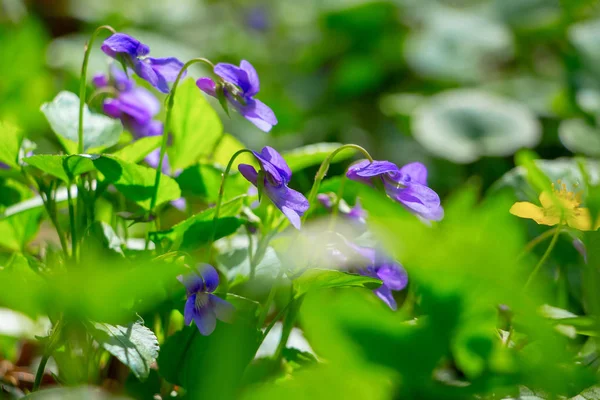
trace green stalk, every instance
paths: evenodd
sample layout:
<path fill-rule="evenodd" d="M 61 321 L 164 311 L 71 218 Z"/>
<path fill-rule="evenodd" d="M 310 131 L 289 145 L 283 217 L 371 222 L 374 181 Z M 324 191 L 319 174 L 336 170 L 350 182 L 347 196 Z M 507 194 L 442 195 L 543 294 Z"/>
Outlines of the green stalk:
<path fill-rule="evenodd" d="M 214 68 L 213 64 L 208 60 L 204 58 L 196 58 L 189 61 L 183 66 L 179 72 L 168 97 L 166 112 L 165 123 L 163 130 L 162 140 L 160 150 L 159 161 L 156 172 L 153 195 L 151 201 L 150 212 L 153 212 L 156 205 L 161 176 L 164 156 L 166 152 L 168 140 L 168 136 L 172 115 L 172 111 L 174 104 L 174 99 L 179 82 L 187 69 L 192 65 L 199 62 L 205 63 Z"/>
<path fill-rule="evenodd" d="M 212 246 L 216 232 L 217 223 L 224 194 L 226 180 L 232 167 L 234 162 L 237 157 L 244 153 L 249 153 L 253 155 L 252 151 L 248 149 L 241 149 L 236 152 L 230 159 L 227 165 L 225 170 L 222 175 L 217 202 L 215 208 L 213 219 L 213 225 L 210 237 L 209 243 L 212 249 Z"/>
<path fill-rule="evenodd" d="M 278 286 L 279 288 L 279 283 L 283 277 L 284 273 L 283 267 L 280 270 L 277 276 L 274 281 L 270 291 L 267 299 L 259 316 L 258 323 L 259 330 L 263 325 L 266 320 L 270 306 L 274 299 Z"/>
<path fill-rule="evenodd" d="M 533 239 L 527 243 L 521 254 L 519 255 L 518 259 L 522 258 L 531 251 L 539 244 L 545 240 L 553 236 L 556 230 L 560 230 L 563 229 L 559 226 L 548 230 Z"/>
<path fill-rule="evenodd" d="M 284 321 L 283 323 L 282 332 L 278 346 L 275 353 L 275 359 L 280 360 L 282 356 L 283 350 L 285 350 L 289 337 L 297 319 L 301 305 L 302 305 L 304 297 L 302 296 L 296 299 L 292 299 L 290 303 L 291 303 Z"/>
<path fill-rule="evenodd" d="M 321 183 L 328 171 L 330 165 L 333 159 L 337 154 L 345 149 L 354 149 L 359 151 L 364 154 L 369 161 L 373 162 L 373 159 L 366 149 L 354 144 L 346 144 L 341 146 L 335 150 L 324 160 L 316 174 L 314 183 L 308 196 L 309 208 L 302 218 L 302 222 L 306 222 L 305 221 L 310 213 L 310 210 L 313 206 Z"/>
<path fill-rule="evenodd" d="M 53 351 L 58 342 L 62 328 L 61 320 L 59 319 L 56 324 L 48 340 L 48 343 L 44 352 L 37 370 L 33 387 L 31 392 L 34 392 L 38 390 L 40 386 L 44 373 L 47 362 Z"/>
<path fill-rule="evenodd" d="M 529 276 L 525 284 L 524 289 L 525 290 L 527 289 L 539 271 L 541 267 L 545 262 L 549 256 L 551 252 L 555 246 L 558 240 L 561 230 L 557 228 L 554 232 L 552 239 L 548 247 L 542 257 L 537 264 L 534 269 Z"/>
<path fill-rule="evenodd" d="M 76 229 L 75 212 L 72 199 L 71 190 L 72 182 L 69 182 L 67 188 L 67 194 L 69 217 L 71 233 L 71 240 L 72 252 L 71 256 L 73 261 L 76 262 L 77 258 L 77 245 L 78 241 Z"/>
<path fill-rule="evenodd" d="M 110 26 L 104 25 L 97 28 L 92 34 L 88 43 L 86 43 L 84 51 L 84 58 L 81 71 L 80 84 L 80 98 L 79 113 L 78 136 L 78 153 L 82 155 L 84 151 L 83 132 L 83 112 L 86 101 L 87 73 L 89 58 L 94 41 L 99 32 L 103 30 L 107 30 L 114 34 L 117 32 Z"/>
<path fill-rule="evenodd" d="M 39 388 L 44 374 L 45 368 L 50 356 L 50 354 L 45 353 L 42 357 L 35 376 L 35 379 L 32 391 L 33 392 L 37 391 Z"/>

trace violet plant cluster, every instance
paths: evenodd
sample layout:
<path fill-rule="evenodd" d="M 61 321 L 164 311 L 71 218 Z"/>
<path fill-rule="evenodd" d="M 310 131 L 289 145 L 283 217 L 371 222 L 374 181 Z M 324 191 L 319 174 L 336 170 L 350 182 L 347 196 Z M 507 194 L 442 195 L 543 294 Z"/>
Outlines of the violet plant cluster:
<path fill-rule="evenodd" d="M 126 199 L 137 203 L 144 212 L 129 215 L 134 224 L 117 227 L 127 236 L 132 225 L 143 222 L 145 229 L 142 248 L 135 249 L 153 261 L 178 264 L 178 286 L 174 274 L 169 278 L 178 289 L 164 289 L 160 294 L 170 296 L 183 317 L 179 327 L 195 325 L 200 336 L 209 336 L 218 331 L 220 322 L 232 324 L 244 319 L 238 306 L 242 299 L 257 309 L 252 312 L 263 341 L 277 321 L 284 320 L 285 326 L 280 339 L 284 346 L 294 324 L 304 295 L 293 296 L 280 315 L 273 312 L 278 291 L 290 281 L 293 295 L 298 272 L 285 265 L 279 265 L 276 273 L 269 277 L 268 294 L 259 302 L 240 296 L 242 285 L 255 283 L 258 267 L 276 240 L 286 240 L 295 247 L 307 236 L 307 222 L 319 204 L 327 210 L 332 232 L 336 218 L 344 219 L 356 228 L 357 235 L 340 240 L 333 248 L 335 264 L 331 270 L 365 283 L 386 306 L 393 310 L 399 309 L 397 293 L 406 289 L 409 281 L 407 272 L 398 260 L 379 245 L 365 246 L 358 236 L 369 236 L 369 214 L 362 208 L 360 196 L 352 200 L 344 199 L 342 186 L 336 195 L 320 192 L 320 185 L 335 154 L 351 145 L 342 145 L 323 160 L 308 196 L 297 190 L 292 169 L 285 156 L 273 147 L 265 146 L 260 151 L 241 149 L 232 155 L 220 179 L 220 187 L 216 202 L 202 205 L 202 211 L 174 224 L 163 206 L 168 202 L 182 210 L 191 209 L 184 198 L 157 199 L 162 180 L 173 188 L 181 171 L 173 169 L 168 160 L 166 150 L 176 139 L 171 122 L 172 110 L 177 101 L 177 86 L 186 76 L 188 67 L 196 62 L 211 66 L 213 76 L 200 76 L 190 88 L 198 95 L 216 98 L 226 113 L 231 109 L 263 132 L 269 132 L 279 123 L 273 110 L 259 99 L 260 83 L 258 72 L 249 61 L 243 60 L 237 65 L 226 63 L 213 64 L 204 58 L 193 59 L 185 63 L 173 57 L 160 58 L 150 57 L 150 47 L 130 35 L 114 32 L 101 44 L 101 50 L 112 59 L 106 71 L 99 71 L 91 78 L 95 92 L 86 99 L 86 71 L 90 48 L 86 48 L 80 94 L 78 135 L 79 149 L 86 138 L 84 111 L 88 101 L 104 115 L 96 119 L 120 125 L 131 134 L 132 140 L 154 143 L 147 138 L 160 138 L 160 147 L 147 151 L 136 160 L 144 159 L 148 167 L 137 166 L 137 162 L 118 163 L 119 155 L 89 154 L 72 154 L 36 164 L 36 155 L 26 154 L 25 162 L 49 172 L 68 184 L 67 197 L 70 230 L 66 234 L 56 216 L 56 189 L 60 183 L 45 181 L 46 175 L 35 181 L 61 242 L 66 269 L 83 264 L 97 230 L 91 226 L 96 222 L 97 198 L 106 192 L 112 195 L 121 189 Z M 372 186 L 426 223 L 443 219 L 439 195 L 427 185 L 427 169 L 423 164 L 415 162 L 400 167 L 388 161 L 373 161 L 367 151 L 361 148 L 367 158 L 349 166 L 345 178 Z M 221 270 L 214 252 L 220 239 L 236 234 L 242 229 L 246 231 L 248 244 L 246 250 L 250 271 L 231 278 L 230 271 Z M 236 174 L 255 195 L 244 195 L 243 206 L 235 215 L 220 218 L 225 209 L 224 193 L 237 157 L 243 154 L 250 157 L 248 162 L 238 162 Z M 107 246 L 115 253 L 126 258 L 119 235 L 115 231 Z M 43 375 L 48 356 L 55 350 L 50 343 L 38 370 Z M 165 335 L 171 334 L 170 315 L 160 321 Z M 54 332 L 60 336 L 63 322 L 59 315 Z M 200 245 L 184 248 L 183 243 L 194 238 Z M 111 232 L 113 227 L 102 221 L 102 233 Z M 234 231 L 222 232 L 233 221 Z M 140 304 L 131 300 L 126 307 L 134 307 Z M 307 265 L 305 271 L 320 265 Z M 153 184 L 149 186 L 149 177 L 154 177 Z M 72 198 L 76 188 L 77 200 Z"/>
<path fill-rule="evenodd" d="M 116 64 L 112 64 L 109 75 L 97 74 L 92 81 L 98 89 L 110 89 L 111 97 L 104 99 L 103 110 L 106 115 L 119 119 L 135 138 L 170 134 L 156 118 L 160 111 L 160 102 L 150 91 L 136 84 L 133 73 L 162 93 L 170 93 L 170 84 L 185 76 L 184 63 L 175 58 L 151 58 L 149 47 L 127 34 L 115 33 L 103 42 L 102 51 L 124 66 L 124 71 Z M 399 167 L 392 162 L 361 160 L 347 170 L 347 178 L 373 186 L 381 185 L 388 196 L 424 221 L 439 221 L 444 217 L 438 194 L 427 185 L 427 169 L 423 164 L 416 162 Z M 262 131 L 269 132 L 278 122 L 274 112 L 265 104 L 255 97 L 260 92 L 260 80 L 257 72 L 250 62 L 242 60 L 239 66 L 227 63 L 217 63 L 213 69 L 216 78 L 200 77 L 195 84 L 204 93 L 221 100 L 226 110 L 230 107 Z M 259 168 L 243 163 L 238 166 L 239 171 L 257 190 L 259 197 L 265 196 L 287 219 L 295 229 L 300 230 L 303 219 L 311 205 L 303 194 L 289 187 L 293 175 L 283 156 L 272 147 L 266 146 L 259 152 L 251 152 Z M 231 319 L 232 306 L 212 293 L 218 286 L 219 276 L 214 267 L 202 264 L 186 277 L 180 277 L 188 292 L 185 313 L 185 324 L 195 323 L 201 334 L 208 335 L 214 331 L 216 318 L 226 321 Z M 363 247 L 350 243 L 344 251 L 355 253 L 361 261 L 349 271 L 381 280 L 382 285 L 373 292 L 392 309 L 398 308 L 392 292 L 404 290 L 408 283 L 408 275 L 402 265 L 379 249 Z M 342 217 L 366 228 L 367 215 L 357 198 L 355 207 L 350 208 L 343 201 L 334 201 L 330 195 L 319 194 L 317 200 L 330 211 L 339 206 Z M 145 158 L 149 165 L 157 167 L 160 153 L 158 149 Z M 163 160 L 163 172 L 168 173 L 170 169 L 167 160 Z"/>

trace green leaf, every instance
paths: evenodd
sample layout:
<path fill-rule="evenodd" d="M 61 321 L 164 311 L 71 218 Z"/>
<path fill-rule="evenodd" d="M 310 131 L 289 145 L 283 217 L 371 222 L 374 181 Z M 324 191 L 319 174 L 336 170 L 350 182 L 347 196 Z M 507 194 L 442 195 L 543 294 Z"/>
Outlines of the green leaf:
<path fill-rule="evenodd" d="M 312 291 L 330 288 L 345 287 L 361 287 L 371 289 L 375 289 L 381 285 L 381 280 L 369 277 L 335 270 L 319 269 L 309 269 L 299 277 L 293 281 L 296 291 L 296 297 L 298 297 Z"/>
<path fill-rule="evenodd" d="M 142 380 L 147 378 L 150 372 L 150 365 L 158 358 L 159 348 L 158 340 L 153 332 L 137 321 L 127 326 L 113 325 L 102 323 L 94 323 L 94 330 L 91 332 L 95 339 L 101 344 L 103 348 L 109 352 L 130 368 L 137 378 Z"/>
<path fill-rule="evenodd" d="M 98 158 L 100 156 L 80 155 L 74 155 L 70 156 L 66 155 L 56 155 L 45 154 L 41 155 L 36 155 L 23 159 L 28 164 L 37 168 L 44 172 L 49 174 L 62 180 L 65 182 L 70 182 L 77 176 L 95 169 L 93 162 L 93 160 Z"/>
<path fill-rule="evenodd" d="M 51 102 L 42 104 L 41 110 L 46 117 L 53 131 L 60 137 L 75 143 L 78 143 L 79 111 L 79 98 L 76 94 L 62 90 Z M 103 115 L 90 113 L 88 105 L 84 106 L 83 117 L 84 130 L 83 132 L 84 150 L 100 147 L 105 148 L 116 144 L 123 129 L 120 121 Z"/>
<path fill-rule="evenodd" d="M 114 156 L 124 161 L 137 164 L 141 161 L 154 150 L 160 147 L 162 139 L 162 136 L 152 136 L 139 139 L 112 154 Z"/>
<path fill-rule="evenodd" d="M 183 386 L 188 392 L 190 398 L 204 398 L 235 399 L 244 371 L 253 358 L 259 346 L 260 332 L 256 330 L 256 315 L 245 315 L 241 317 L 237 315 L 240 311 L 236 309 L 236 323 L 230 324 L 218 321 L 215 331 L 209 336 L 204 336 L 199 333 L 197 327 L 193 325 L 185 328 L 167 339 L 163 346 L 158 360 L 159 370 L 162 376 L 169 382 Z"/>
<path fill-rule="evenodd" d="M 317 143 L 297 148 L 288 152 L 281 153 L 290 168 L 294 172 L 301 170 L 308 167 L 320 165 L 330 154 L 341 146 L 341 143 Z M 357 151 L 349 148 L 337 153 L 331 163 L 339 162 L 349 158 L 355 155 Z"/>
<path fill-rule="evenodd" d="M 168 230 L 150 233 L 152 240 L 157 244 L 166 239 L 171 243 L 171 250 L 178 249 L 187 249 L 200 246 L 210 241 L 213 228 L 213 219 L 215 207 L 203 211 L 179 223 Z M 216 226 L 216 231 L 214 237 L 215 240 L 229 235 L 233 233 L 242 225 L 243 221 L 236 216 L 241 212 L 245 196 L 239 196 L 223 204 L 222 204 Z"/>
<path fill-rule="evenodd" d="M 112 257 L 124 257 L 123 248 L 124 244 L 122 240 L 113 229 L 111 225 L 101 221 L 95 221 L 88 227 L 83 235 L 80 249 L 83 264 L 88 260 L 102 259 L 109 263 Z"/>
<path fill-rule="evenodd" d="M 0 293 L 0 307 L 4 307 L 21 312 L 35 318 L 42 312 L 37 296 L 47 285 L 43 278 L 32 269 L 26 257 L 23 254 L 15 253 L 5 264 L 5 269 L 0 268 L 0 278 L 3 283 L 2 293 Z M 36 295 L 29 295 L 34 292 Z"/>
<path fill-rule="evenodd" d="M 193 195 L 198 196 L 208 203 L 213 203 L 217 201 L 223 173 L 224 173 L 224 168 L 218 165 L 199 163 L 184 170 L 176 179 L 184 195 Z M 250 184 L 241 174 L 236 171 L 230 171 L 226 181 L 224 197 L 224 201 L 230 199 L 239 195 L 246 194 Z"/>
<path fill-rule="evenodd" d="M 532 187 L 536 188 L 538 192 L 546 191 L 552 193 L 552 182 L 538 166 L 536 162 L 537 156 L 533 151 L 527 150 L 521 150 L 515 157 L 516 164 L 526 170 L 526 178 Z"/>
<path fill-rule="evenodd" d="M 98 171 L 102 173 L 106 179 L 114 184 L 117 189 L 127 198 L 135 202 L 145 209 L 149 209 L 154 189 L 156 170 L 152 168 L 122 161 L 116 158 L 108 156 L 103 156 L 94 160 L 94 165 Z M 162 174 L 158 191 L 156 206 L 169 201 L 175 200 L 181 197 L 181 192 L 179 186 L 175 180 L 169 176 Z"/>
<path fill-rule="evenodd" d="M 235 137 L 229 134 L 224 134 L 219 141 L 214 152 L 208 157 L 207 157 L 209 161 L 217 163 L 225 167 L 229 162 L 234 153 L 247 147 Z M 237 166 L 241 163 L 256 165 L 256 161 L 253 156 L 247 153 L 244 153 L 237 157 L 232 165 L 233 169 L 237 169 Z"/>
<path fill-rule="evenodd" d="M 41 215 L 43 210 L 39 208 L 30 209 L 20 213 L 9 216 L 0 220 L 0 246 L 15 251 L 23 251 L 28 243 L 33 239 L 38 232 L 41 220 Z"/>
<path fill-rule="evenodd" d="M 207 156 L 213 152 L 223 133 L 223 127 L 218 115 L 210 105 L 208 101 L 197 87 L 193 79 L 188 79 L 179 84 L 172 113 L 171 131 L 173 136 L 173 143 L 169 150 L 169 163 L 174 170 L 186 168 L 195 163 L 203 156 Z"/>
<path fill-rule="evenodd" d="M 559 128 L 559 137 L 564 146 L 572 152 L 594 157 L 600 157 L 600 131 L 595 127 L 589 125 L 583 120 L 575 119 L 562 121 Z"/>
<path fill-rule="evenodd" d="M 156 174 L 156 169 L 124 161 L 109 155 L 73 155 L 69 156 L 59 155 L 37 155 L 24 159 L 27 163 L 66 182 L 70 182 L 75 176 L 94 170 L 101 172 L 106 180 L 114 184 L 117 189 L 127 198 L 135 202 L 145 209 L 149 209 L 152 195 L 154 191 L 154 186 Z M 177 183 L 173 178 L 163 174 L 161 178 L 156 205 L 181 198 L 181 192 Z"/>
<path fill-rule="evenodd" d="M 13 125 L 0 121 L 0 161 L 13 168 L 19 168 L 19 163 L 18 163 L 20 147 L 23 138 L 22 133 L 18 128 Z"/>

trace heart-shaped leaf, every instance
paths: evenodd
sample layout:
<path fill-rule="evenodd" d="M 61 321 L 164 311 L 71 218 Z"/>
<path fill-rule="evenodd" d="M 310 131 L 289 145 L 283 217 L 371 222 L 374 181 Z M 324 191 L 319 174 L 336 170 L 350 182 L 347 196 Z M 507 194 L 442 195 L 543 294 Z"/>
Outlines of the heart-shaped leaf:
<path fill-rule="evenodd" d="M 150 366 L 155 361 L 158 356 L 159 350 L 158 340 L 153 332 L 140 323 L 134 323 L 127 326 L 113 325 L 102 323 L 95 323 L 92 331 L 92 335 L 102 346 L 106 350 L 116 357 L 123 363 L 129 367 L 138 379 L 143 379 L 147 378 L 150 372 Z"/>
<path fill-rule="evenodd" d="M 46 117 L 52 129 L 59 137 L 75 143 L 78 143 L 79 113 L 79 106 L 80 102 L 79 98 L 76 94 L 66 91 L 61 91 L 51 102 L 42 104 L 41 110 Z M 83 146 L 84 150 L 92 148 L 105 148 L 116 144 L 123 129 L 121 122 L 103 115 L 91 113 L 86 104 L 83 110 Z"/>

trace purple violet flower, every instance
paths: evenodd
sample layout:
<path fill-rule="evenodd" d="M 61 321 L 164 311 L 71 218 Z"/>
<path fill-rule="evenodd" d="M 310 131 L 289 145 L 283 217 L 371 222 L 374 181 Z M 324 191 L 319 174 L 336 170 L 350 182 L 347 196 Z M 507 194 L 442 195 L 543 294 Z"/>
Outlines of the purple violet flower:
<path fill-rule="evenodd" d="M 103 110 L 105 114 L 113 118 L 120 119 L 127 130 L 129 130 L 136 138 L 161 135 L 163 131 L 163 124 L 153 119 L 160 112 L 160 103 L 156 97 L 149 91 L 144 88 L 136 86 L 134 81 L 131 79 L 121 70 L 117 66 L 113 65 L 110 71 L 110 76 L 99 74 L 95 75 L 92 81 L 97 88 L 113 87 L 116 92 L 116 97 L 106 99 L 103 104 Z"/>
<path fill-rule="evenodd" d="M 363 160 L 351 166 L 347 173 L 347 177 L 353 180 L 371 184 L 371 178 L 378 178 L 382 180 L 385 190 L 389 197 L 397 201 L 410 211 L 423 219 L 438 221 L 443 218 L 444 212 L 440 202 L 440 198 L 436 192 L 427 186 L 427 169 L 422 163 L 416 162 L 404 165 L 402 168 L 398 168 L 395 164 L 388 161 L 373 161 Z"/>
<path fill-rule="evenodd" d="M 357 197 L 354 207 L 350 207 L 345 201 L 344 199 L 340 199 L 338 206 L 340 214 L 349 220 L 356 223 L 360 225 L 365 225 L 367 213 L 362 207 L 358 198 Z M 324 207 L 330 212 L 332 211 L 335 204 L 335 194 L 332 193 L 328 194 L 322 193 L 317 195 L 317 199 L 321 204 Z"/>
<path fill-rule="evenodd" d="M 253 151 L 254 155 L 261 165 L 261 176 L 264 193 L 282 212 L 289 220 L 295 228 L 300 229 L 301 221 L 301 216 L 308 210 L 309 206 L 308 200 L 300 193 L 292 189 L 287 186 L 291 178 L 292 173 L 289 167 L 281 155 L 273 148 L 265 146 L 260 153 Z M 250 182 L 258 188 L 259 184 L 258 180 L 259 174 L 253 166 L 246 164 L 240 164 L 238 168 L 241 174 Z"/>
<path fill-rule="evenodd" d="M 363 258 L 367 260 L 367 265 L 358 269 L 358 273 L 365 276 L 373 277 L 382 281 L 382 285 L 373 292 L 393 310 L 397 310 L 397 304 L 393 296 L 393 291 L 401 291 L 408 285 L 408 275 L 402 265 L 395 261 L 383 255 L 382 252 L 372 248 L 362 247 L 351 244 L 351 247 Z"/>
<path fill-rule="evenodd" d="M 259 100 L 253 97 L 259 92 L 260 86 L 258 75 L 254 67 L 247 60 L 242 60 L 239 67 L 235 65 L 227 63 L 218 63 L 214 68 L 214 73 L 220 77 L 223 81 L 218 83 L 222 89 L 224 95 L 227 100 L 241 115 L 263 131 L 268 132 L 278 123 L 276 116 L 270 108 Z M 202 91 L 214 97 L 217 97 L 217 83 L 209 77 L 204 77 L 197 80 L 196 84 Z"/>
<path fill-rule="evenodd" d="M 172 57 L 166 58 L 157 58 L 147 57 L 150 51 L 149 47 L 136 39 L 126 34 L 120 33 L 115 33 L 104 41 L 101 48 L 104 53 L 118 61 L 122 61 L 129 67 L 133 69 L 138 76 L 147 81 L 155 88 L 164 93 L 169 93 L 169 83 L 175 81 L 180 71 L 184 64 L 176 58 Z"/>
<path fill-rule="evenodd" d="M 226 322 L 232 322 L 235 309 L 230 303 L 213 294 L 219 284 L 219 276 L 216 270 L 211 265 L 205 264 L 199 264 L 196 270 L 185 276 L 181 275 L 177 278 L 186 288 L 188 297 L 185 305 L 184 314 L 185 325 L 189 325 L 193 320 L 202 335 L 208 336 L 214 331 L 216 324 L 216 319 Z"/>

